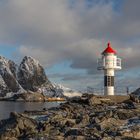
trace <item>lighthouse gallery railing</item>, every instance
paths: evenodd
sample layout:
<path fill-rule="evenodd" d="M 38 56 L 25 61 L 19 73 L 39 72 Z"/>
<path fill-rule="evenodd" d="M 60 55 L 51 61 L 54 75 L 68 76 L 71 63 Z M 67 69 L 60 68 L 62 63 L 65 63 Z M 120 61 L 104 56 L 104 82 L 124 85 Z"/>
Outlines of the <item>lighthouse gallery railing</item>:
<path fill-rule="evenodd" d="M 104 69 L 105 67 L 105 63 L 106 65 L 107 60 L 100 58 L 97 60 L 98 65 L 97 69 L 100 70 Z M 121 59 L 119 58 L 118 57 L 116 62 L 116 60 L 112 60 L 113 67 L 116 68 L 121 68 Z"/>

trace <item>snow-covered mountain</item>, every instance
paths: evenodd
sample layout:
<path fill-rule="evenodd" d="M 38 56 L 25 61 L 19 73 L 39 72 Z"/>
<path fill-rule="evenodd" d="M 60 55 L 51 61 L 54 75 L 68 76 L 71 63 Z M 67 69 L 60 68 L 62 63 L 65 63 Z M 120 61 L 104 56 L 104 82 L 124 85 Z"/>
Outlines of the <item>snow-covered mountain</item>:
<path fill-rule="evenodd" d="M 43 67 L 39 62 L 40 61 L 35 60 L 34 58 L 25 56 L 22 61 L 19 67 L 18 66 L 18 70 L 17 75 L 19 84 L 26 90 L 30 90 L 34 92 L 39 91 L 37 90 L 41 88 L 42 87 L 46 87 L 48 91 L 49 90 L 53 90 L 54 89 L 52 84 L 51 83 L 48 79 L 45 73 L 45 71 Z"/>
<path fill-rule="evenodd" d="M 12 61 L 7 59 L 4 57 L 0 56 L 0 97 L 10 97 L 13 95 L 18 94 L 27 93 L 31 91 L 33 93 L 39 93 L 49 97 L 66 97 L 81 96 L 81 93 L 76 91 L 69 88 L 67 88 L 61 85 L 53 84 L 49 81 L 45 73 L 45 71 L 43 67 L 38 61 L 31 57 L 25 56 L 19 66 Z"/>
<path fill-rule="evenodd" d="M 4 57 L 0 56 L 0 96 L 3 97 L 7 95 L 10 96 L 15 95 L 13 94 L 25 93 L 29 91 L 36 92 L 38 92 L 39 89 L 43 89 L 40 91 L 43 91 L 44 87 L 48 92 L 51 91 L 52 93 L 55 93 L 55 89 L 51 83 L 48 79 L 45 73 L 45 71 L 44 69 L 39 62 L 40 61 L 35 60 L 34 58 L 25 56 L 19 66 L 12 61 L 7 59 Z M 55 96 L 54 94 L 52 95 Z"/>
<path fill-rule="evenodd" d="M 21 85 L 18 83 L 17 76 L 17 66 L 13 61 L 9 60 L 4 57 L 0 56 L 0 95 L 3 96 L 6 94 L 4 93 L 11 92 L 17 92 L 22 89 Z"/>

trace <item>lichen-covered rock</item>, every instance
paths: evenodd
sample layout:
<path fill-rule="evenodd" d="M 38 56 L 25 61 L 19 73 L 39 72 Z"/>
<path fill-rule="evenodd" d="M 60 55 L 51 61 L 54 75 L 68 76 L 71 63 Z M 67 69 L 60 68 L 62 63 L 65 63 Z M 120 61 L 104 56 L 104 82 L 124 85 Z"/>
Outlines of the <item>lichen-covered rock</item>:
<path fill-rule="evenodd" d="M 34 120 L 24 115 L 16 113 L 15 114 L 14 112 L 10 114 L 10 118 L 6 120 L 0 121 L 0 139 L 3 140 L 7 138 L 7 139 L 14 138 L 12 139 L 16 138 L 14 139 L 21 137 L 25 137 L 25 136 L 33 133 L 37 133 L 37 129 L 36 131 L 37 126 L 37 122 Z"/>
<path fill-rule="evenodd" d="M 96 97 L 98 96 L 94 96 L 89 99 L 89 103 L 91 106 L 94 105 L 98 105 L 102 103 L 100 99 L 101 98 Z"/>

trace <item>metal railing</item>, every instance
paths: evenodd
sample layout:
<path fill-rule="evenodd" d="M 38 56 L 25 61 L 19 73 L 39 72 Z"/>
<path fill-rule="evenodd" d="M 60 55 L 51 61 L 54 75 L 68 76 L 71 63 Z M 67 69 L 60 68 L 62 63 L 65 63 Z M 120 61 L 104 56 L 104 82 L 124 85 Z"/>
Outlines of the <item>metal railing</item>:
<path fill-rule="evenodd" d="M 104 69 L 105 67 L 105 66 L 109 68 L 111 67 L 108 66 L 108 62 L 111 62 L 112 65 L 110 66 L 114 68 L 119 68 L 120 70 L 121 66 L 121 59 L 119 58 L 116 59 L 118 60 L 110 60 L 110 61 L 105 59 L 99 58 L 97 61 L 98 66 L 97 69 L 100 70 Z"/>
<path fill-rule="evenodd" d="M 117 58 L 117 62 L 116 66 L 121 67 L 121 59 L 119 58 Z"/>
<path fill-rule="evenodd" d="M 118 86 L 120 87 L 115 87 L 114 89 L 115 95 L 127 95 L 131 93 L 136 89 L 138 88 L 135 87 L 127 87 L 129 86 L 124 87 L 126 86 L 122 87 Z M 104 87 L 101 88 L 87 87 L 87 91 L 84 91 L 90 94 L 99 95 L 104 95 Z"/>

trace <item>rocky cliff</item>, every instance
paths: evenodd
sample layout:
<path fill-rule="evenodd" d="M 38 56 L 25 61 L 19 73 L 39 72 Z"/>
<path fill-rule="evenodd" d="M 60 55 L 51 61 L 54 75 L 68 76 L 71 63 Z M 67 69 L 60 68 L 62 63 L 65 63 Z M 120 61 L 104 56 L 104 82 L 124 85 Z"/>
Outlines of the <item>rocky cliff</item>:
<path fill-rule="evenodd" d="M 2 97 L 6 96 L 7 93 L 14 93 L 12 94 L 21 93 L 25 93 L 29 91 L 33 92 L 37 92 L 41 93 L 46 92 L 44 93 L 50 92 L 48 93 L 53 93 L 53 96 L 55 96 L 55 89 L 51 83 L 48 79 L 45 73 L 45 71 L 43 67 L 39 62 L 40 61 L 35 60 L 34 58 L 25 56 L 19 66 L 12 61 L 7 59 L 4 57 L 0 56 L 0 97 Z"/>
<path fill-rule="evenodd" d="M 16 74 L 17 70 L 17 66 L 13 61 L 9 60 L 4 57 L 0 56 L 0 90 L 2 97 L 5 93 L 10 92 L 17 92 L 22 88 L 19 83 L 18 83 Z"/>

